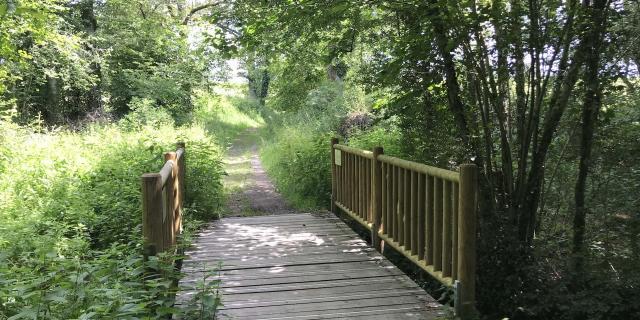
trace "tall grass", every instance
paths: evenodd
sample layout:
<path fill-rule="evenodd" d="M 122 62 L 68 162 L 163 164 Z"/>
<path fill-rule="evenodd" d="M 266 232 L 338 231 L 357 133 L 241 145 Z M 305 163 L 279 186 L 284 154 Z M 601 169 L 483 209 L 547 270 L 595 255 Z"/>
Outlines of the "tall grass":
<path fill-rule="evenodd" d="M 187 191 L 185 221 L 192 223 L 213 218 L 221 202 L 221 150 L 216 140 L 202 125 L 174 126 L 162 112 L 141 101 L 134 112 L 117 124 L 91 126 L 80 132 L 36 127 L 22 127 L 5 120 L 0 121 L 0 249 L 0 319 L 142 318 L 160 316 L 174 311 L 167 300 L 161 298 L 170 284 L 161 280 L 143 280 L 146 263 L 141 258 L 141 218 L 140 177 L 142 173 L 158 171 L 163 162 L 162 151 L 175 150 L 175 141 L 185 141 L 187 146 Z"/>
<path fill-rule="evenodd" d="M 264 126 L 264 121 L 260 113 L 261 106 L 256 100 L 246 97 L 243 86 L 227 86 L 219 88 L 215 93 L 203 92 L 199 92 L 196 101 L 196 109 L 194 113 L 194 117 L 195 121 L 203 126 L 207 131 L 215 136 L 218 143 L 227 147 L 236 136 L 250 128 L 258 128 Z"/>
<path fill-rule="evenodd" d="M 303 106 L 290 106 L 290 112 L 281 112 L 269 122 L 269 126 L 261 153 L 261 158 L 268 173 L 275 183 L 278 189 L 292 206 L 302 209 L 326 208 L 330 202 L 331 183 L 330 170 L 330 141 L 332 137 L 337 136 L 337 129 L 343 119 L 351 112 L 361 112 L 367 109 L 363 93 L 353 88 L 345 88 L 342 83 L 328 82 L 309 93 Z"/>

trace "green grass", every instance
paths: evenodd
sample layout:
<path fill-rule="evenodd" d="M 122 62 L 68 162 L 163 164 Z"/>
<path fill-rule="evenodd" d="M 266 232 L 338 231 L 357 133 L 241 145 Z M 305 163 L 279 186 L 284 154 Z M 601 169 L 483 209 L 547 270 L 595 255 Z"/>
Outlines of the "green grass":
<path fill-rule="evenodd" d="M 258 112 L 260 105 L 253 99 L 246 97 L 243 91 L 242 87 L 237 87 L 231 86 L 216 90 L 217 94 L 202 92 L 199 93 L 196 100 L 196 109 L 194 113 L 194 117 L 198 123 L 202 124 L 208 132 L 214 133 L 218 142 L 225 147 L 229 147 L 232 142 L 239 134 L 243 133 L 250 128 L 258 128 L 264 126 L 264 121 Z"/>

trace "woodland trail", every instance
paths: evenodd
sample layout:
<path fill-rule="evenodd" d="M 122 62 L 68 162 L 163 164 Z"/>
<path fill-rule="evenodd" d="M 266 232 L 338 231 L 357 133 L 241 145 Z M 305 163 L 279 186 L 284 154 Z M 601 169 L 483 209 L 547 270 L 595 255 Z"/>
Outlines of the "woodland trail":
<path fill-rule="evenodd" d="M 250 128 L 235 138 L 224 159 L 225 169 L 228 175 L 223 179 L 227 195 L 227 201 L 223 216 L 230 217 L 268 215 L 292 213 L 293 211 L 278 192 L 263 168 L 259 156 L 259 134 L 257 128 Z"/>

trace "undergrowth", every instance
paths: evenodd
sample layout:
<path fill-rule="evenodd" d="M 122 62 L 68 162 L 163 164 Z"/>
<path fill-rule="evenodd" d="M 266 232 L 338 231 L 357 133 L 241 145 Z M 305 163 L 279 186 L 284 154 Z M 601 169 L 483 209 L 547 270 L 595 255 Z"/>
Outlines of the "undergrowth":
<path fill-rule="evenodd" d="M 221 162 L 222 151 L 215 138 L 200 125 L 174 126 L 169 116 L 145 100 L 133 101 L 133 112 L 116 124 L 90 126 L 79 133 L 63 129 L 48 129 L 38 126 L 19 126 L 6 120 L 0 120 L 0 256 L 0 319 L 125 319 L 162 317 L 177 311 L 166 293 L 171 284 L 168 280 L 147 277 L 147 270 L 167 268 L 157 258 L 145 262 L 141 257 L 141 214 L 140 177 L 142 173 L 158 171 L 163 163 L 162 152 L 175 150 L 175 141 L 185 141 L 187 150 L 187 189 L 184 217 L 187 228 L 192 230 L 198 222 L 212 219 L 222 202 L 220 177 L 223 173 Z"/>

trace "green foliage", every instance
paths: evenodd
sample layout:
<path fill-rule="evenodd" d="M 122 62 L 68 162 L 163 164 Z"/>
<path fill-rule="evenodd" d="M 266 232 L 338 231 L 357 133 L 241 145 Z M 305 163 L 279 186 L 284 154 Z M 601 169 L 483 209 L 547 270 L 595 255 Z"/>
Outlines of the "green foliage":
<path fill-rule="evenodd" d="M 278 189 L 290 203 L 299 208 L 307 209 L 328 206 L 331 192 L 330 161 L 329 143 L 332 135 L 330 133 L 314 132 L 302 127 L 287 127 L 279 130 L 274 140 L 263 147 L 261 156 L 266 169 L 270 176 L 274 179 Z"/>
<path fill-rule="evenodd" d="M 221 202 L 221 151 L 214 139 L 198 126 L 177 128 L 170 124 L 159 122 L 151 114 L 141 115 L 150 104 L 140 101 L 136 112 L 120 125 L 92 126 L 81 132 L 59 131 L 22 127 L 4 121 L 0 127 L 3 155 L 0 159 L 0 216 L 3 221 L 0 232 L 0 317 L 65 319 L 72 318 L 115 318 L 158 317 L 173 312 L 166 291 L 170 284 L 165 280 L 144 278 L 145 269 L 171 268 L 158 260 L 142 261 L 140 239 L 141 210 L 140 177 L 141 173 L 158 171 L 163 163 L 162 152 L 175 149 L 174 141 L 185 141 L 187 148 L 187 190 L 185 218 L 191 226 L 199 220 L 209 220 L 216 217 L 216 210 Z M 168 120 L 166 113 L 161 119 Z"/>
<path fill-rule="evenodd" d="M 220 145 L 227 147 L 236 136 L 250 128 L 257 128 L 264 125 L 264 121 L 260 113 L 263 109 L 257 100 L 246 97 L 242 92 L 246 89 L 241 86 L 227 86 L 218 86 L 215 94 L 202 91 L 198 92 L 196 98 L 196 108 L 194 112 L 194 120 L 202 125 L 209 132 L 215 135 Z"/>
<path fill-rule="evenodd" d="M 329 203 L 331 189 L 330 180 L 330 156 L 329 147 L 330 139 L 335 136 L 340 123 L 350 112 L 365 110 L 363 93 L 354 88 L 346 87 L 341 83 L 329 82 L 324 83 L 308 93 L 301 107 L 293 105 L 282 107 L 277 107 L 288 111 L 277 113 L 270 123 L 271 137 L 267 139 L 261 153 L 262 160 L 269 175 L 273 178 L 278 189 L 290 203 L 297 207 L 306 209 L 310 208 L 327 207 Z M 268 101 L 267 107 L 271 106 Z"/>
<path fill-rule="evenodd" d="M 375 147 L 380 146 L 384 147 L 384 153 L 387 155 L 406 158 L 406 154 L 403 150 L 404 145 L 402 142 L 402 135 L 399 129 L 393 125 L 385 124 L 383 125 L 378 125 L 369 129 L 355 132 L 349 139 L 349 145 L 360 149 L 371 150 Z"/>

